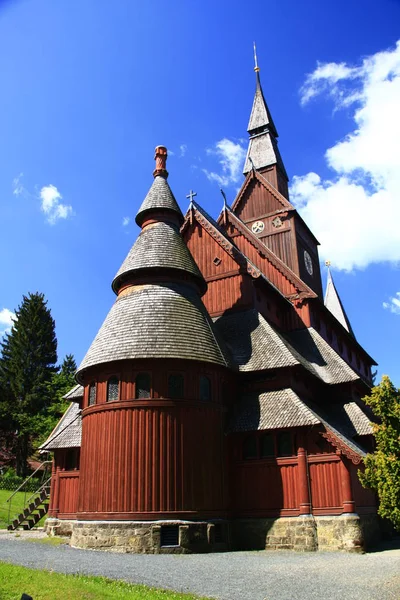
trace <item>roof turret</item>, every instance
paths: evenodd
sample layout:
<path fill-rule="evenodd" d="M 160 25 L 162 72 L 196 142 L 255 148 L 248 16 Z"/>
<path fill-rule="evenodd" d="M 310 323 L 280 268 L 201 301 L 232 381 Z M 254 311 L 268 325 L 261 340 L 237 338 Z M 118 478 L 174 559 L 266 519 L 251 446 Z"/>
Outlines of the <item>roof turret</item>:
<path fill-rule="evenodd" d="M 149 191 L 140 207 L 136 217 L 136 222 L 140 227 L 151 212 L 160 211 L 170 213 L 170 217 L 174 217 L 180 226 L 184 219 L 181 211 L 167 181 L 168 175 L 168 171 L 166 170 L 167 150 L 165 146 L 156 146 L 155 153 L 156 167 L 153 173 L 154 177 L 154 181 Z"/>
<path fill-rule="evenodd" d="M 120 360 L 159 359 L 167 358 L 193 360 L 228 366 L 229 360 L 219 341 L 218 334 L 199 295 L 206 291 L 207 285 L 181 235 L 179 230 L 182 214 L 166 181 L 166 162 L 167 152 L 164 147 L 157 147 L 156 154 L 155 180 L 135 220 L 142 225 L 142 230 L 114 279 L 112 286 L 118 296 L 77 371 L 77 381 L 84 383 L 84 370 L 95 366 Z"/>
<path fill-rule="evenodd" d="M 207 285 L 194 260 L 179 232 L 179 227 L 183 221 L 183 215 L 166 180 L 168 173 L 166 169 L 167 149 L 159 145 L 156 149 L 156 168 L 153 174 L 155 178 L 149 191 L 136 216 L 136 222 L 142 226 L 142 231 L 118 271 L 112 283 L 113 290 L 118 293 L 121 288 L 140 279 L 157 276 L 165 276 L 169 280 L 174 272 L 178 279 L 194 282 L 202 294 L 206 292 Z"/>
<path fill-rule="evenodd" d="M 328 268 L 327 284 L 326 289 L 324 300 L 324 304 L 326 308 L 330 311 L 346 330 L 354 337 L 355 336 L 348 318 L 338 293 L 334 284 L 330 269 L 330 262 L 327 260 L 326 265 Z"/>

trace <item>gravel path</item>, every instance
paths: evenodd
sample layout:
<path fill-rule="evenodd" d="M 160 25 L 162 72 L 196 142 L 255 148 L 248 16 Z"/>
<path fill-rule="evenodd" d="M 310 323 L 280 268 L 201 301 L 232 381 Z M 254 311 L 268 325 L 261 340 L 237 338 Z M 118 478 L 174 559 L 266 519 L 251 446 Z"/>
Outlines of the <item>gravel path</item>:
<path fill-rule="evenodd" d="M 52 570 L 65 573 L 77 573 L 97 575 L 181 591 L 190 592 L 222 600 L 400 600 L 400 549 L 392 549 L 364 555 L 326 552 L 314 553 L 274 552 L 241 552 L 198 555 L 138 555 L 74 549 L 66 545 L 56 547 L 26 541 L 26 536 L 16 537 L 0 534 L 0 560 L 29 567 Z"/>

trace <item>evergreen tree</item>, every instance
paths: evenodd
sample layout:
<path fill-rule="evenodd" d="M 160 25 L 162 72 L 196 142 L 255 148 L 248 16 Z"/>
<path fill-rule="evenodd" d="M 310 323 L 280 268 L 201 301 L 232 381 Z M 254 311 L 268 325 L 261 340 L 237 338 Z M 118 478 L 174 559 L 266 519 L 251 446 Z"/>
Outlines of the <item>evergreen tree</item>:
<path fill-rule="evenodd" d="M 0 386 L 2 393 L 0 400 L 0 417 L 8 430 L 16 434 L 16 469 L 18 475 L 25 476 L 27 471 L 27 460 L 32 450 L 32 444 L 41 430 L 41 422 L 51 401 L 49 383 L 56 371 L 57 351 L 57 342 L 55 334 L 55 323 L 42 293 L 23 295 L 23 300 L 16 312 L 16 317 L 11 330 L 2 343 L 2 355 L 0 361 Z"/>
<path fill-rule="evenodd" d="M 51 403 L 47 411 L 46 417 L 42 421 L 42 425 L 41 434 L 38 441 L 39 446 L 47 438 L 56 425 L 58 421 L 68 407 L 69 401 L 62 397 L 76 385 L 75 374 L 77 367 L 75 360 L 72 354 L 68 354 L 64 359 L 58 372 L 54 373 L 49 384 L 49 393 L 51 397 Z"/>
<path fill-rule="evenodd" d="M 358 475 L 363 486 L 371 488 L 377 492 L 379 499 L 379 507 L 378 512 L 381 516 L 390 520 L 394 525 L 396 529 L 400 530 L 400 390 L 395 388 L 387 376 L 383 376 L 381 383 L 372 389 L 371 396 L 364 398 L 365 402 L 370 406 L 379 420 L 379 424 L 374 424 L 374 435 L 376 443 L 376 449 L 374 453 L 368 454 L 365 460 L 365 472 Z"/>

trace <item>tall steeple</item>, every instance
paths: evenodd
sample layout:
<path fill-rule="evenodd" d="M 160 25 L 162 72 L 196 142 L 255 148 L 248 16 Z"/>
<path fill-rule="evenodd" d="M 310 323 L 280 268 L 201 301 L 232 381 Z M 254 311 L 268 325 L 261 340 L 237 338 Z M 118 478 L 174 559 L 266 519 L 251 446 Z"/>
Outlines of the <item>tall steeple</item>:
<path fill-rule="evenodd" d="M 327 283 L 325 295 L 324 302 L 325 307 L 329 310 L 348 332 L 355 338 L 355 336 L 350 323 L 338 293 L 334 284 L 330 269 L 330 261 L 326 261 L 326 265 L 328 269 Z"/>
<path fill-rule="evenodd" d="M 287 197 L 287 184 L 288 178 L 277 144 L 278 133 L 273 120 L 264 96 L 260 79 L 260 69 L 258 65 L 255 44 L 254 46 L 254 53 L 255 65 L 254 69 L 256 76 L 256 89 L 247 130 L 250 136 L 249 143 L 244 169 L 244 174 L 246 174 L 254 168 L 261 172 L 265 172 L 267 178 L 281 193 Z M 271 172 L 268 176 L 267 172 Z"/>

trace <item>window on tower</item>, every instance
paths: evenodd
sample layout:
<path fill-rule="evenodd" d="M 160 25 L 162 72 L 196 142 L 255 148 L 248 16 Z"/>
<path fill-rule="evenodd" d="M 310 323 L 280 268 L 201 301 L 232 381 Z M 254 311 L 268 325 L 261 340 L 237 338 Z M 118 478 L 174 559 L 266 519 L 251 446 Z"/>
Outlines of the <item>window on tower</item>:
<path fill-rule="evenodd" d="M 89 387 L 89 396 L 88 405 L 91 406 L 95 404 L 96 402 L 96 383 L 94 382 L 92 382 Z"/>
<path fill-rule="evenodd" d="M 149 373 L 140 373 L 136 376 L 135 385 L 135 395 L 136 399 L 141 399 L 150 398 L 151 394 L 151 379 Z"/>
<path fill-rule="evenodd" d="M 211 399 L 211 383 L 210 379 L 206 376 L 205 375 L 201 375 L 199 384 L 200 400 L 206 401 L 210 401 Z"/>
<path fill-rule="evenodd" d="M 168 378 L 168 397 L 172 399 L 178 399 L 183 398 L 184 394 L 184 379 L 183 375 L 179 374 L 171 374 Z"/>
<path fill-rule="evenodd" d="M 114 376 L 109 379 L 107 383 L 107 402 L 117 401 L 119 398 L 119 380 L 118 378 Z"/>

